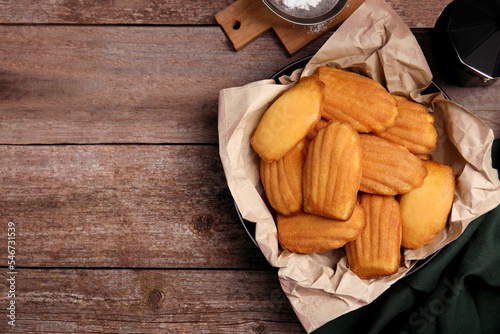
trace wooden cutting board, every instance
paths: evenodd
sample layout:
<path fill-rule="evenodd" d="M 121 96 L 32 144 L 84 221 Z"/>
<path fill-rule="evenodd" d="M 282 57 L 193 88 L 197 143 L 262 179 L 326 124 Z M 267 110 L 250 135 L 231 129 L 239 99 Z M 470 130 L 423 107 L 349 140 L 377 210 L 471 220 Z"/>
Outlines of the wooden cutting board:
<path fill-rule="evenodd" d="M 325 22 L 315 25 L 302 25 L 291 23 L 281 18 L 275 14 L 260 0 L 238 0 L 215 15 L 216 20 L 221 26 L 233 44 L 237 52 L 265 33 L 272 29 L 280 40 L 290 55 L 294 54 L 306 45 L 330 30 L 338 26 L 354 12 L 365 0 L 349 0 L 343 10 L 335 17 Z"/>

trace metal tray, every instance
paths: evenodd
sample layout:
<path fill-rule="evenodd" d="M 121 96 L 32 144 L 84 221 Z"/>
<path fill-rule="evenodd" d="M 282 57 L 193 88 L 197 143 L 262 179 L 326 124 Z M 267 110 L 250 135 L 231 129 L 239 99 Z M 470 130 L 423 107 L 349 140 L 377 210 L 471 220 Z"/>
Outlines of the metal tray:
<path fill-rule="evenodd" d="M 270 77 L 272 79 L 279 85 L 279 78 L 284 75 L 290 75 L 296 70 L 304 67 L 313 56 L 308 56 L 291 63 L 284 67 Z M 259 248 L 259 247 L 255 239 L 255 223 L 251 222 L 247 220 L 243 219 L 239 210 L 236 203 L 234 203 L 239 219 L 248 235 L 254 244 Z M 407 272 L 406 276 L 407 276 L 415 272 L 424 266 L 434 258 L 441 250 L 436 251 L 424 259 L 420 260 Z M 446 99 L 451 100 L 450 99 L 437 83 L 433 81 L 431 84 L 422 94 L 427 94 L 441 92 Z"/>

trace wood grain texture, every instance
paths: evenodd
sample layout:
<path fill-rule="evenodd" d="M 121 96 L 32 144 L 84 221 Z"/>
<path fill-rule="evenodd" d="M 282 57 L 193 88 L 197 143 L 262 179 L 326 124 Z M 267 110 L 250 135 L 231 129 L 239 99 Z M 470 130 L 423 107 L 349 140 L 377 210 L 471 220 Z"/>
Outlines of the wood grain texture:
<path fill-rule="evenodd" d="M 0 23 L 64 24 L 143 24 L 166 25 L 200 25 L 215 24 L 214 14 L 231 4 L 234 0 L 214 0 L 196 1 L 174 0 L 84 0 L 44 0 L 40 1 L 24 0 L 0 0 Z"/>
<path fill-rule="evenodd" d="M 285 65 L 317 51 L 328 38 L 328 33 L 291 58 L 273 33 L 267 33 L 237 53 L 215 20 L 215 14 L 235 0 L 192 1 L 172 0 L 0 0 L 0 231 L 11 221 L 16 222 L 16 328 L 9 332 L 25 333 L 138 333 L 305 333 L 278 283 L 276 270 L 272 269 L 244 231 L 236 214 L 219 158 L 217 128 L 218 93 L 220 89 L 242 85 L 268 77 Z M 388 0 L 392 7 L 414 31 L 432 65 L 432 55 L 429 49 L 429 33 L 440 12 L 452 0 Z M 487 88 L 461 89 L 439 77 L 448 95 L 494 125 L 499 138 L 500 84 Z M 0 295 L 0 332 L 6 332 L 6 293 Z M 7 259 L 7 247 L 1 246 L 0 259 Z M 0 232 L 0 244 L 6 246 L 6 233 Z M 1 290 L 8 292 L 7 280 L 2 279 Z M 0 267 L 0 277 L 7 277 L 7 269 Z"/>
<path fill-rule="evenodd" d="M 272 30 L 286 49 L 288 53 L 292 55 L 320 36 L 338 26 L 350 16 L 365 0 L 350 0 L 348 6 L 346 5 L 336 16 L 331 19 L 326 21 L 319 25 L 299 25 L 288 21 L 274 14 L 262 1 L 248 0 L 238 0 L 215 15 L 217 21 L 233 44 L 235 50 L 240 50 L 266 32 Z"/>
<path fill-rule="evenodd" d="M 16 309 L 16 326 L 8 331 L 14 333 L 256 333 L 305 333 L 280 287 L 276 271 L 178 270 L 49 270 L 19 269 L 17 274 Z M 5 292 L 0 297 L 0 306 L 8 303 Z M 8 291 L 7 283 L 4 278 L 0 284 L 2 291 Z M 0 327 L 6 329 L 7 324 L 4 315 Z M 0 273 L 5 277 L 3 268 Z"/>
<path fill-rule="evenodd" d="M 247 235 L 239 221 L 227 186 L 216 146 L 86 145 L 58 146 L 0 146 L 0 226 L 5 226 L 10 220 L 16 224 L 17 266 L 36 267 L 108 267 L 133 268 L 268 268 L 269 265 Z M 0 258 L 7 259 L 7 247 L 0 247 Z M 0 245 L 6 245 L 7 233 L 0 233 Z"/>
<path fill-rule="evenodd" d="M 108 0 L 104 1 L 96 0 L 81 1 L 77 0 L 42 0 L 38 1 L 26 0 L 0 0 L 0 23 L 57 24 L 139 24 L 172 25 L 216 25 L 215 14 L 233 3 L 233 0 L 214 0 L 196 1 L 174 0 Z M 432 28 L 440 12 L 453 0 L 388 0 L 388 2 L 402 18 L 407 25 L 413 28 Z"/>
<path fill-rule="evenodd" d="M 0 143 L 24 144 L 35 143 L 217 143 L 218 93 L 220 89 L 242 85 L 268 77 L 287 64 L 304 56 L 314 53 L 326 41 L 326 35 L 291 58 L 271 34 L 264 36 L 241 52 L 236 53 L 220 29 L 216 27 L 136 27 L 0 26 L 0 64 Z"/>
<path fill-rule="evenodd" d="M 4 46 L 0 54 L 0 144 L 117 143 L 217 143 L 218 91 L 224 88 L 238 86 L 269 77 L 279 69 L 298 59 L 316 52 L 330 35 L 325 35 L 291 58 L 272 34 L 266 34 L 239 52 L 234 52 L 229 42 L 218 27 L 134 27 L 40 26 L 0 26 L 0 45 Z M 498 111 L 500 104 L 500 85 L 496 84 L 486 89 L 480 88 L 465 89 L 449 85 L 444 87 L 447 93 L 459 103 L 472 107 L 471 111 L 483 115 Z M 429 49 L 429 30 L 419 30 L 414 31 L 429 59 L 433 56 Z M 497 138 L 500 133 L 500 129 L 496 128 Z"/>

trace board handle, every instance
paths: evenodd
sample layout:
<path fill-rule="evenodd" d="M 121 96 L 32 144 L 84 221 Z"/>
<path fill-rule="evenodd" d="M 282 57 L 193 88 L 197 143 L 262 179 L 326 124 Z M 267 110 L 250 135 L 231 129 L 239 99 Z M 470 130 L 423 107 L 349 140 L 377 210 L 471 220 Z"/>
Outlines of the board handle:
<path fill-rule="evenodd" d="M 301 25 L 292 23 L 281 18 L 275 14 L 260 0 L 238 0 L 216 14 L 215 18 L 230 40 L 237 51 L 241 50 L 250 43 L 271 29 L 273 29 L 279 39 L 286 49 L 289 54 L 292 55 L 314 40 L 330 30 L 337 27 L 355 11 L 365 0 L 350 0 L 338 15 L 329 20 L 317 25 Z"/>
<path fill-rule="evenodd" d="M 270 14 L 268 9 L 262 1 L 252 0 L 238 0 L 216 14 L 215 18 L 233 44 L 234 48 L 238 51 L 271 29 L 273 24 L 276 19 Z"/>

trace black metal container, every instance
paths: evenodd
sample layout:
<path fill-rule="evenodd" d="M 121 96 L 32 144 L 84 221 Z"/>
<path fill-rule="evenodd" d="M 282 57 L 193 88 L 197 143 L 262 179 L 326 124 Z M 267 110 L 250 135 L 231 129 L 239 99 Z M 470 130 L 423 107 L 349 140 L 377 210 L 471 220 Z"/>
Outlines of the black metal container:
<path fill-rule="evenodd" d="M 461 86 L 474 86 L 490 84 L 500 77 L 500 0 L 455 0 L 445 8 L 436 22 L 433 32 L 431 46 L 434 57 L 439 68 L 447 77 Z"/>

